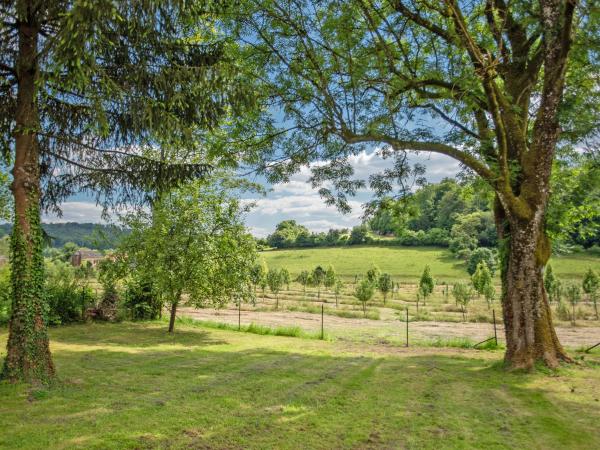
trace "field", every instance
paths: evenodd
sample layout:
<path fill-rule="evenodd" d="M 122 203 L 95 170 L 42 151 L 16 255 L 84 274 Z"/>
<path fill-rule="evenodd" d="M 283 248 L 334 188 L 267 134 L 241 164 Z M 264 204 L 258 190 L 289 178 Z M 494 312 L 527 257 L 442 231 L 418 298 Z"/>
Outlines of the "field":
<path fill-rule="evenodd" d="M 456 259 L 447 249 L 431 247 L 406 247 L 349 246 L 345 247 L 303 249 L 275 250 L 262 252 L 261 256 L 270 268 L 286 268 L 295 276 L 303 270 L 311 270 L 318 265 L 326 267 L 330 264 L 334 266 L 337 272 L 347 279 L 353 279 L 355 275 L 362 274 L 373 264 L 377 265 L 382 271 L 390 273 L 396 281 L 415 282 L 419 278 L 425 265 L 430 265 L 433 276 L 440 281 L 446 281 L 451 282 L 468 279 L 465 263 Z M 571 255 L 554 257 L 550 261 L 557 276 L 564 279 L 580 279 L 589 267 L 600 269 L 600 257 L 589 253 L 576 253 Z"/>
<path fill-rule="evenodd" d="M 600 448 L 598 425 L 600 418 L 600 358 L 589 355 L 583 363 L 551 374 L 541 371 L 535 374 L 506 373 L 499 364 L 502 352 L 453 349 L 403 349 L 352 343 L 257 335 L 178 324 L 174 336 L 167 335 L 164 323 L 135 324 L 126 323 L 67 326 L 51 330 L 52 349 L 61 381 L 52 387 L 0 384 L 0 447 L 6 449 L 53 448 L 111 449 L 134 448 L 290 448 L 429 448 L 436 449 L 477 448 L 554 448 L 591 449 Z M 5 329 L 0 332 L 0 348 L 4 351 Z"/>

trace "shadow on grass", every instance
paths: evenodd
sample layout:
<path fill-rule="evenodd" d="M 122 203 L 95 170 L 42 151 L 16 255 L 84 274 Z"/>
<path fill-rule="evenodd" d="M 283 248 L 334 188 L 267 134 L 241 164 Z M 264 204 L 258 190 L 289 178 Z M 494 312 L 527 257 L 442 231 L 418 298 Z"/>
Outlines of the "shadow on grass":
<path fill-rule="evenodd" d="M 599 371 L 581 369 L 572 377 L 551 378 L 545 375 L 507 374 L 498 364 L 458 355 L 391 355 L 368 357 L 340 352 L 334 344 L 306 348 L 306 340 L 233 334 L 230 343 L 210 337 L 214 333 L 196 329 L 181 329 L 168 338 L 162 327 L 125 324 L 72 327 L 53 331 L 53 338 L 62 344 L 86 344 L 90 341 L 126 347 L 150 347 L 170 343 L 173 349 L 149 350 L 138 353 L 100 349 L 84 353 L 61 346 L 54 356 L 63 384 L 45 391 L 32 391 L 0 384 L 0 428 L 12 430 L 0 437 L 1 448 L 124 448 L 357 448 L 600 448 L 600 438 L 595 427 L 600 417 L 599 405 L 582 394 L 591 381 L 600 379 Z M 589 377 L 583 384 L 577 375 Z"/>

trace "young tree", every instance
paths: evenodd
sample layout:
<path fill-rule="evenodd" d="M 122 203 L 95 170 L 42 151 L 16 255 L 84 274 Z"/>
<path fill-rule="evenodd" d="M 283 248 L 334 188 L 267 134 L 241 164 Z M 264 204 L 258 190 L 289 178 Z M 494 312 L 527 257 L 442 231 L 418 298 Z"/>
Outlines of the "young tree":
<path fill-rule="evenodd" d="M 455 298 L 457 303 L 461 306 L 461 309 L 463 317 L 463 321 L 467 322 L 466 321 L 467 308 L 473 297 L 475 293 L 473 289 L 469 286 L 463 283 L 456 283 L 453 288 L 452 293 Z"/>
<path fill-rule="evenodd" d="M 571 321 L 574 326 L 576 323 L 575 307 L 581 299 L 581 289 L 577 284 L 571 283 L 566 286 L 565 291 L 565 295 L 569 303 L 571 304 L 572 308 Z"/>
<path fill-rule="evenodd" d="M 493 283 L 489 283 L 491 284 L 486 285 L 483 292 L 484 297 L 486 300 L 488 306 L 488 310 L 490 308 L 496 296 L 496 291 L 494 286 Z"/>
<path fill-rule="evenodd" d="M 336 304 L 336 308 L 337 308 L 339 304 L 338 299 L 339 299 L 339 295 L 343 292 L 344 284 L 342 280 L 338 277 L 336 280 L 334 287 L 334 291 Z"/>
<path fill-rule="evenodd" d="M 151 193 L 169 188 L 181 181 L 203 176 L 208 168 L 234 162 L 215 146 L 208 152 L 203 144 L 206 130 L 215 128 L 224 116 L 238 113 L 254 103 L 254 96 L 244 86 L 248 78 L 237 70 L 239 63 L 232 56 L 233 46 L 225 42 L 215 26 L 215 14 L 221 8 L 218 3 L 183 2 L 171 0 L 127 1 L 17 0 L 3 3 L 0 25 L 0 158 L 12 165 L 13 228 L 12 237 L 12 315 L 2 377 L 12 380 L 45 381 L 53 377 L 55 371 L 49 348 L 43 287 L 44 277 L 40 215 L 42 209 L 57 211 L 61 201 L 78 192 L 87 192 L 104 206 L 138 204 L 147 201 Z"/>
<path fill-rule="evenodd" d="M 428 296 L 431 295 L 435 286 L 435 281 L 431 275 L 431 273 L 429 265 L 426 265 L 419 282 L 419 290 L 423 297 L 424 305 Z"/>
<path fill-rule="evenodd" d="M 478 295 L 483 295 L 488 288 L 488 286 L 492 285 L 492 276 L 485 262 L 481 260 L 478 264 L 476 269 L 471 278 L 472 283 L 474 288 Z"/>
<path fill-rule="evenodd" d="M 291 276 L 289 271 L 285 268 L 280 269 L 280 271 L 282 279 L 282 283 L 286 285 L 286 288 L 289 292 L 290 288 Z"/>
<path fill-rule="evenodd" d="M 251 270 L 251 280 L 254 287 L 254 294 L 256 298 L 257 287 L 260 286 L 262 287 L 266 279 L 267 273 L 268 273 L 268 269 L 265 261 L 263 260 L 262 262 L 253 266 Z M 264 291 L 262 296 L 264 297 Z"/>
<path fill-rule="evenodd" d="M 324 282 L 324 286 L 328 289 L 332 289 L 335 285 L 337 279 L 337 275 L 333 266 L 329 265 L 325 273 Z"/>
<path fill-rule="evenodd" d="M 204 183 L 195 182 L 172 191 L 154 204 L 151 212 L 141 211 L 127 215 L 124 223 L 131 231 L 124 239 L 118 250 L 118 260 L 126 270 L 143 273 L 153 279 L 152 288 L 170 307 L 169 332 L 173 332 L 177 309 L 185 294 L 190 305 L 202 306 L 207 302 L 217 305 L 222 305 L 233 299 L 237 301 L 249 301 L 253 299 L 251 271 L 256 259 L 255 241 L 243 225 L 241 208 L 238 200 L 234 198 L 214 179 Z"/>
<path fill-rule="evenodd" d="M 562 294 L 562 285 L 561 281 L 557 278 L 555 276 L 551 265 L 547 265 L 545 272 L 544 283 L 544 287 L 546 291 L 550 302 L 560 303 Z"/>
<path fill-rule="evenodd" d="M 325 279 L 326 272 L 325 271 L 321 266 L 317 266 L 313 271 L 310 278 L 311 284 L 316 287 L 317 287 L 318 291 L 318 299 L 320 302 L 320 291 Z"/>
<path fill-rule="evenodd" d="M 271 292 L 276 296 L 276 309 L 278 309 L 279 299 L 278 297 L 282 287 L 283 287 L 284 281 L 283 276 L 281 270 L 273 269 L 268 271 L 267 278 L 267 283 Z"/>
<path fill-rule="evenodd" d="M 296 279 L 296 281 L 300 283 L 303 287 L 303 298 L 305 297 L 306 293 L 306 287 L 309 283 L 310 279 L 310 273 L 306 270 L 302 270 Z"/>
<path fill-rule="evenodd" d="M 362 279 L 357 285 L 353 294 L 355 298 L 357 298 L 362 304 L 364 316 L 366 317 L 366 307 L 367 303 L 372 299 L 375 292 L 375 286 L 367 279 Z"/>
<path fill-rule="evenodd" d="M 393 282 L 391 277 L 388 273 L 384 273 L 380 275 L 378 283 L 378 288 L 381 293 L 383 297 L 383 301 L 384 305 L 386 304 L 386 300 L 387 296 L 392 289 L 393 285 Z"/>
<path fill-rule="evenodd" d="M 455 159 L 493 188 L 495 221 L 502 248 L 502 302 L 507 345 L 504 359 L 511 368 L 532 368 L 538 360 L 554 368 L 562 361 L 571 361 L 557 339 L 543 286 L 542 271 L 551 254 L 545 227 L 545 214 L 550 192 L 550 178 L 557 145 L 579 141 L 597 132 L 598 114 L 597 44 L 598 23 L 592 1 L 544 0 L 537 2 L 396 0 L 388 2 L 366 2 L 362 0 L 307 2 L 264 0 L 247 12 L 245 35 L 252 36 L 252 55 L 268 75 L 270 99 L 286 112 L 286 135 L 276 134 L 282 159 L 288 157 L 287 169 L 278 165 L 270 173 L 274 179 L 284 179 L 304 163 L 329 162 L 312 166 L 313 181 L 328 202 L 348 211 L 348 197 L 366 184 L 364 180 L 354 180 L 348 157 L 352 152 L 347 146 L 383 145 L 382 155 L 396 158 L 395 168 L 370 176 L 370 184 L 382 200 L 396 194 L 393 189 L 400 184 L 400 195 L 410 189 L 411 183 L 396 183 L 408 174 L 413 179 L 422 177 L 422 168 L 410 169 L 405 156 L 406 151 L 439 153 Z"/>
<path fill-rule="evenodd" d="M 589 268 L 585 275 L 582 283 L 583 287 L 583 291 L 588 295 L 589 300 L 593 303 L 595 312 L 596 320 L 600 319 L 599 318 L 597 304 L 598 296 L 600 289 L 600 276 L 596 273 L 590 268 Z"/>
<path fill-rule="evenodd" d="M 381 271 L 377 265 L 373 264 L 372 264 L 370 269 L 366 272 L 366 279 L 375 287 L 377 287 L 377 284 L 379 280 L 381 273 Z"/>

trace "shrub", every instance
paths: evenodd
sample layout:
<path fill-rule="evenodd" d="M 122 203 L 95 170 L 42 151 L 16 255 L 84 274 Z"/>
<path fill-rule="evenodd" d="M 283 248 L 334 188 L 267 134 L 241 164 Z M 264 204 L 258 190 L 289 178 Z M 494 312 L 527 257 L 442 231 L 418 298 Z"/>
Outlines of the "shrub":
<path fill-rule="evenodd" d="M 149 280 L 139 279 L 132 279 L 127 282 L 123 293 L 124 305 L 128 313 L 127 315 L 133 320 L 155 320 L 159 318 L 161 314 L 162 303 L 152 291 L 152 286 Z"/>
<path fill-rule="evenodd" d="M 93 291 L 86 284 L 79 284 L 75 276 L 75 269 L 67 263 L 60 261 L 55 261 L 47 264 L 46 269 L 46 281 L 44 293 L 48 307 L 48 323 L 52 325 L 57 325 L 71 323 L 82 320 L 87 307 L 95 302 L 95 297 Z"/>

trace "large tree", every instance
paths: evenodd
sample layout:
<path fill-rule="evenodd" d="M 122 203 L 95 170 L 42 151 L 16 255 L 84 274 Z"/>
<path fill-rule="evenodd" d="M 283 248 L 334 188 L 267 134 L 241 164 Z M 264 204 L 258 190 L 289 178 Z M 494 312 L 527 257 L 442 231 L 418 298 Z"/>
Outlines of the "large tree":
<path fill-rule="evenodd" d="M 269 166 L 267 172 L 274 179 L 283 179 L 303 164 L 320 161 L 313 169 L 313 185 L 325 184 L 320 191 L 327 201 L 347 210 L 346 197 L 365 184 L 353 179 L 347 156 L 375 143 L 383 157 L 395 157 L 393 168 L 372 176 L 369 183 L 381 197 L 393 195 L 398 183 L 402 188 L 406 175 L 421 176 L 419 168 L 411 173 L 406 151 L 439 153 L 458 160 L 466 170 L 479 175 L 495 192 L 495 220 L 502 247 L 502 300 L 507 343 L 505 359 L 510 368 L 532 368 L 537 360 L 553 367 L 569 359 L 556 336 L 542 280 L 543 270 L 551 251 L 545 228 L 545 214 L 550 192 L 551 169 L 561 137 L 574 142 L 592 133 L 598 122 L 598 98 L 597 57 L 598 10 L 590 2 L 571 0 L 541 0 L 535 3 L 500 0 L 459 1 L 393 0 L 329 0 L 317 2 L 306 0 L 255 0 L 255 9 L 249 12 L 242 35 L 260 65 L 266 68 L 263 80 L 271 87 L 274 110 L 281 111 L 285 128 L 276 140 L 280 164 Z"/>
<path fill-rule="evenodd" d="M 185 2 L 174 0 L 9 0 L 0 2 L 0 137 L 2 156 L 12 167 L 12 192 L 14 200 L 14 223 L 11 254 L 13 303 L 7 350 L 2 376 L 11 380 L 46 380 L 55 374 L 49 348 L 43 294 L 44 283 L 40 210 L 57 210 L 61 201 L 76 192 L 85 191 L 105 206 L 140 204 L 182 180 L 199 177 L 215 165 L 234 163 L 239 156 L 225 153 L 220 146 L 206 146 L 205 130 L 214 128 L 223 116 L 237 113 L 251 102 L 231 52 L 231 44 L 215 31 L 214 14 L 225 7 L 225 2 Z"/>
<path fill-rule="evenodd" d="M 152 280 L 151 288 L 154 294 L 170 306 L 169 332 L 173 332 L 177 309 L 185 298 L 186 303 L 198 307 L 208 304 L 222 305 L 232 300 L 239 301 L 254 300 L 251 272 L 256 259 L 256 250 L 254 240 L 243 225 L 241 203 L 230 193 L 227 185 L 212 178 L 199 182 L 195 182 L 171 191 L 155 202 L 151 211 L 139 211 L 126 217 L 125 224 L 131 231 L 123 240 L 117 252 L 118 261 L 122 262 L 127 274 L 143 275 L 145 279 Z"/>

